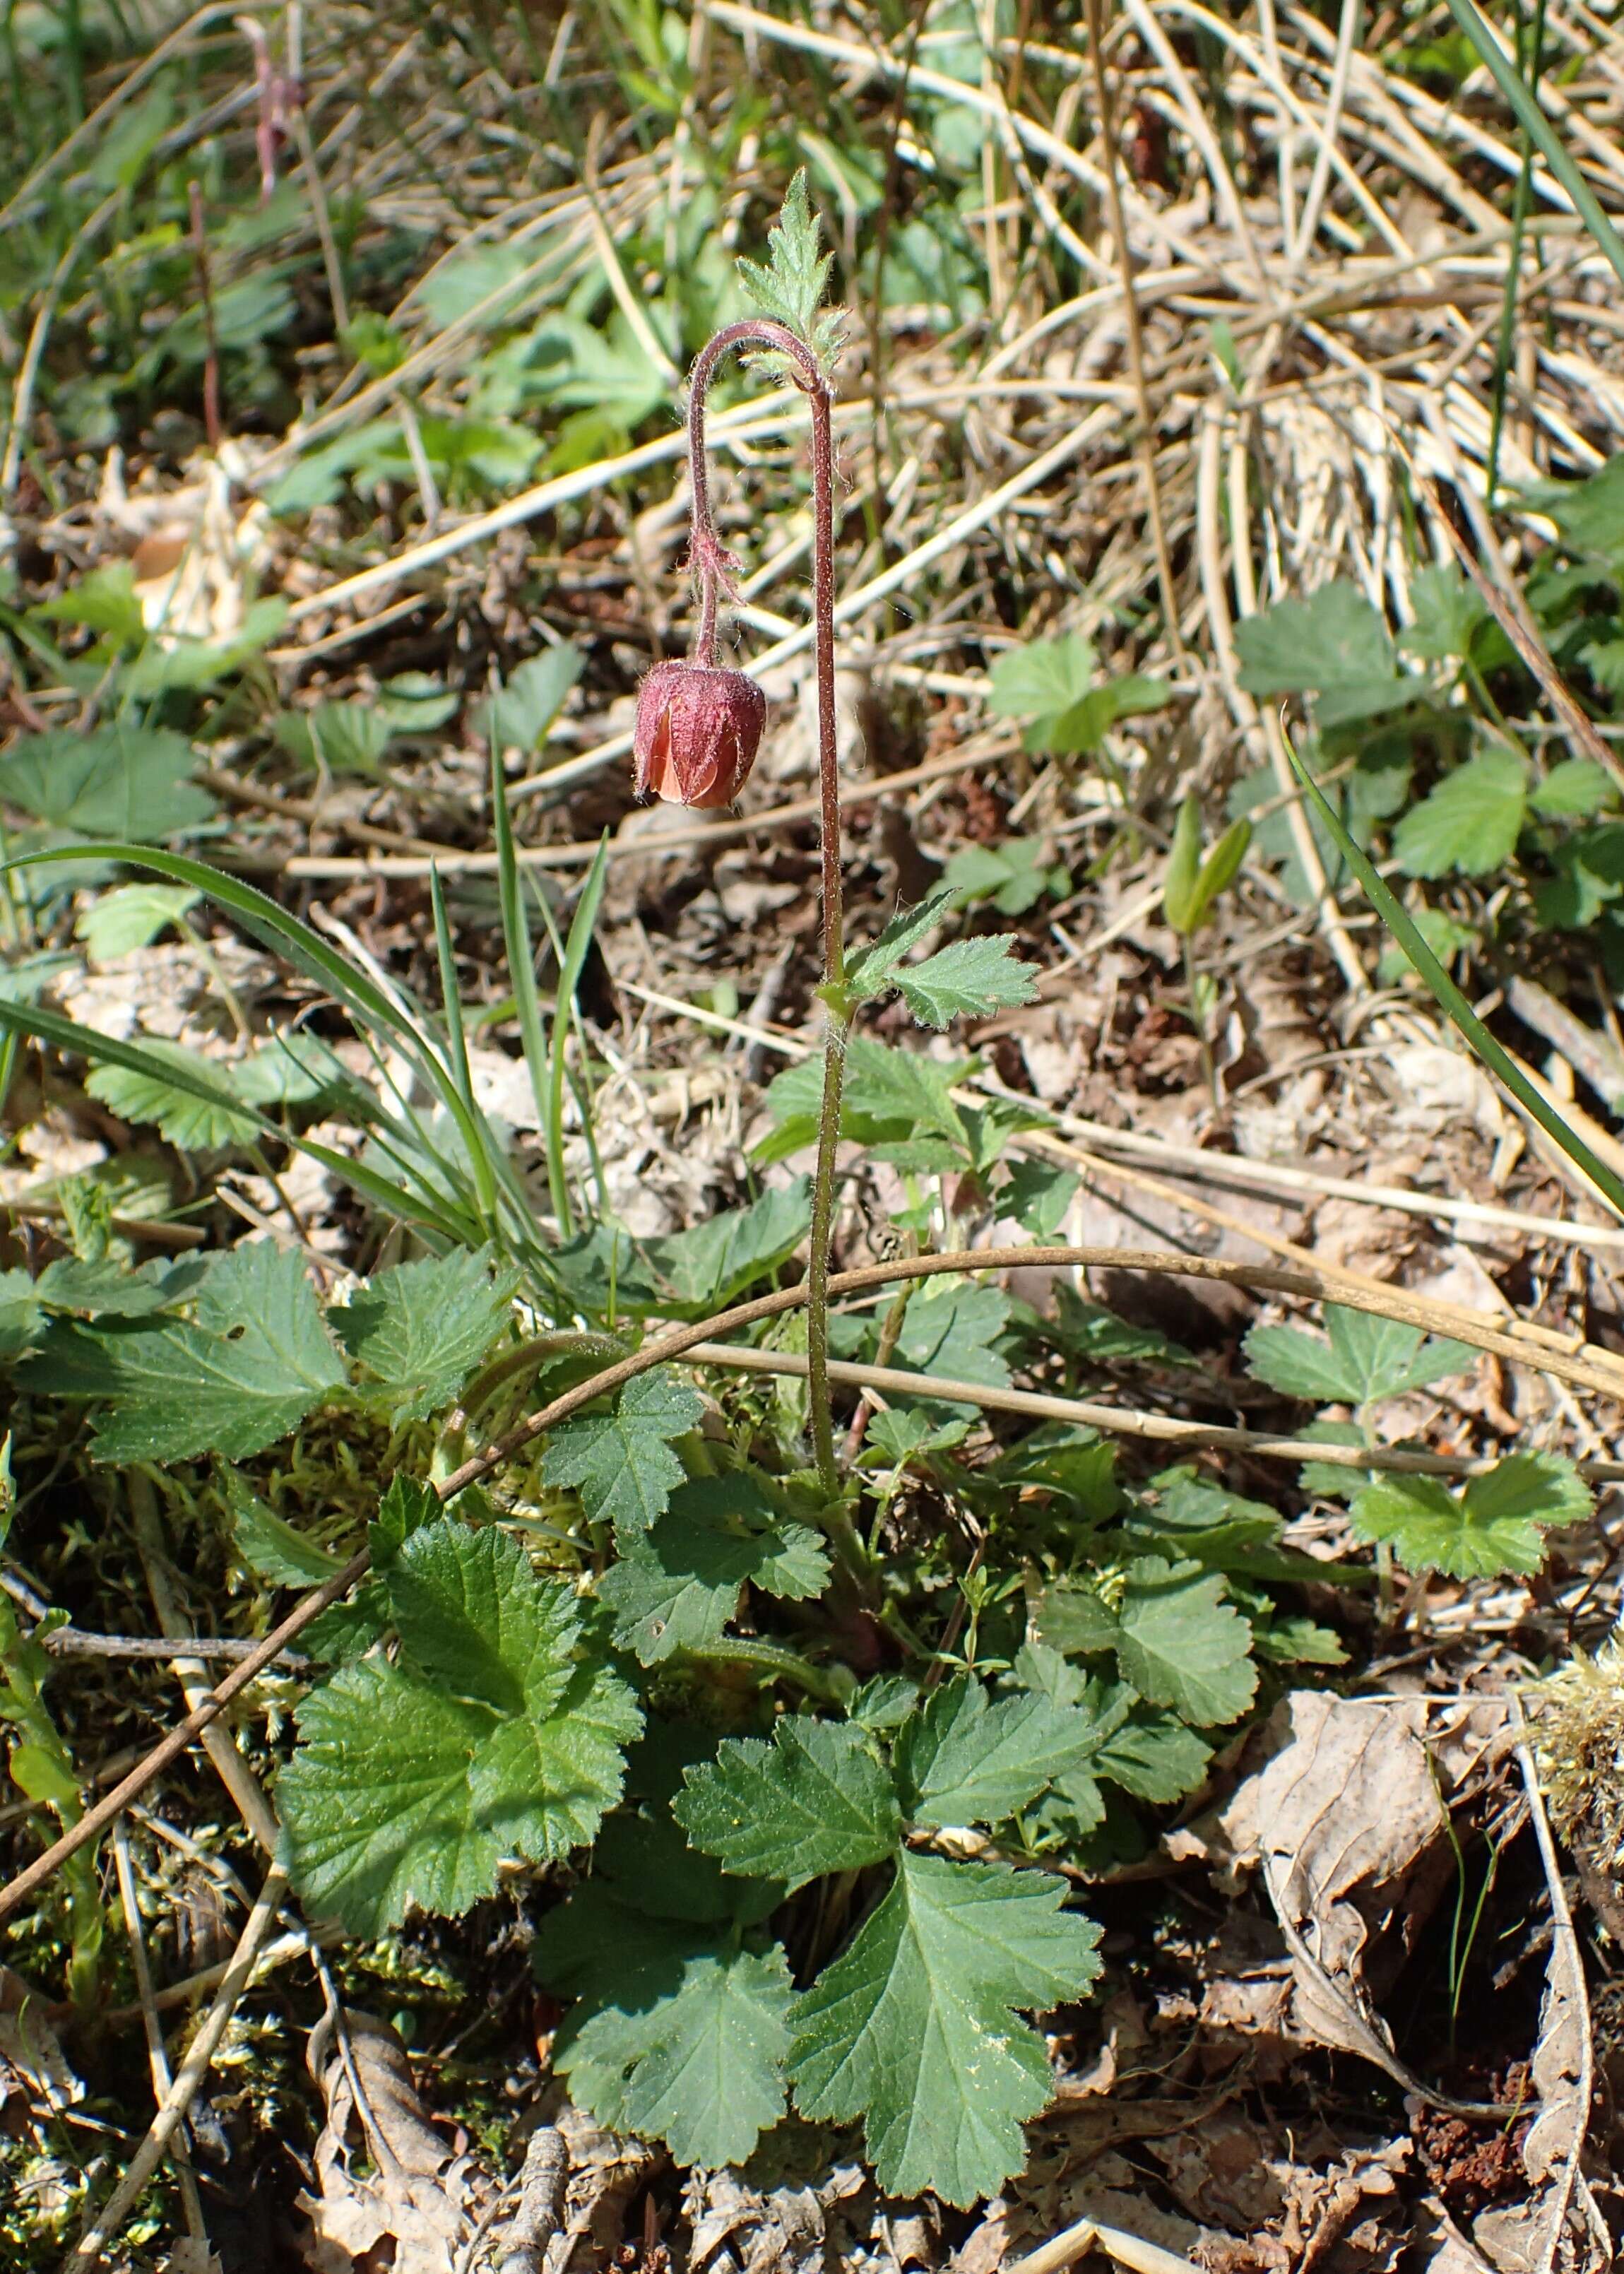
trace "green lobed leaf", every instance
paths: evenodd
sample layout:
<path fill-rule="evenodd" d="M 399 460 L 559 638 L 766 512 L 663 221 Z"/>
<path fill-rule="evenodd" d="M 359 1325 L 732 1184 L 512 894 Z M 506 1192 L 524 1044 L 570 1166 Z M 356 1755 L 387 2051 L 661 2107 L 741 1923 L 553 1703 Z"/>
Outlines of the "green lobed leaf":
<path fill-rule="evenodd" d="M 628 1534 L 598 1592 L 617 1615 L 616 1640 L 646 1665 L 657 1664 L 679 1650 L 695 1651 L 716 1645 L 739 1611 L 741 1589 L 748 1582 L 780 1599 L 804 1600 L 821 1594 L 828 1580 L 830 1562 L 818 1535 L 808 1526 L 782 1520 L 760 1483 L 748 1474 L 695 1479 L 677 1488 L 666 1510 L 646 1532 Z"/>
<path fill-rule="evenodd" d="M 1240 686 L 1259 697 L 1306 692 L 1318 697 L 1315 711 L 1320 727 L 1382 715 L 1426 693 L 1425 683 L 1401 673 L 1391 639 L 1380 614 L 1354 585 L 1338 580 L 1299 599 L 1284 599 L 1235 626 Z"/>
<path fill-rule="evenodd" d="M 1038 969 L 1015 957 L 1007 938 L 981 937 L 955 941 L 918 964 L 898 967 L 891 975 L 912 1013 L 922 1024 L 940 1031 L 961 1015 L 987 1015 L 997 1009 L 1026 1004 L 1036 998 Z"/>
<path fill-rule="evenodd" d="M 1067 1890 L 1057 1879 L 996 1864 L 957 1863 L 904 1851 L 891 1888 L 849 1946 L 798 2003 L 789 2057 L 798 2110 L 811 2120 L 863 2121 L 869 2159 L 884 2193 L 905 2198 L 928 2189 L 961 2208 L 995 2192 L 1026 2160 L 1022 2125 L 1042 2112 L 1053 2088 L 1043 2041 L 1016 2015 L 1078 1997 L 1098 1973 L 1098 1926 L 1061 1909 Z"/>
<path fill-rule="evenodd" d="M 1523 1453 L 1508 1457 L 1456 1492 L 1436 1477 L 1393 1474 L 1368 1485 L 1355 1496 L 1350 1511 L 1355 1528 L 1365 1540 L 1389 1542 L 1406 1568 L 1416 1571 L 1436 1570 L 1459 1578 L 1531 1573 L 1545 1562 L 1544 1531 L 1583 1523 L 1593 1511 L 1593 1495 L 1569 1460 L 1552 1454 Z"/>
<path fill-rule="evenodd" d="M 1447 775 L 1422 802 L 1403 817 L 1393 834 L 1393 851 L 1402 870 L 1412 877 L 1434 878 L 1455 873 L 1477 877 L 1501 867 L 1513 854 L 1526 816 L 1527 771 L 1520 756 L 1507 748 L 1486 748 Z"/>
<path fill-rule="evenodd" d="M 1095 1722 L 1073 1703 L 1064 1706 L 1035 1690 L 991 1702 L 981 1681 L 964 1675 L 943 1683 L 903 1725 L 897 1736 L 892 1762 L 903 1812 L 912 1821 L 932 1826 L 996 1826 L 1018 1813 L 1054 1781 L 1084 1765 L 1096 1736 Z"/>
<path fill-rule="evenodd" d="M 229 1087 L 226 1069 L 209 1066 L 195 1050 L 164 1039 L 145 1036 L 141 1045 L 152 1070 L 139 1072 L 127 1065 L 107 1063 L 94 1065 L 85 1080 L 85 1089 L 124 1123 L 155 1123 L 165 1141 L 184 1149 L 197 1151 L 252 1145 L 259 1133 L 256 1116 L 244 1111 Z M 185 1088 L 164 1079 L 164 1070 L 171 1066 L 180 1068 L 188 1077 Z M 217 1102 L 210 1103 L 198 1094 L 200 1085 L 218 1089 Z"/>
<path fill-rule="evenodd" d="M 826 372 L 831 368 L 840 344 L 840 318 L 821 310 L 832 256 L 820 252 L 821 222 L 810 204 L 804 166 L 792 178 L 778 218 L 768 234 L 768 262 L 764 265 L 740 258 L 735 266 L 747 295 L 763 314 L 786 324 L 811 346 Z"/>
<path fill-rule="evenodd" d="M 78 1326 L 53 1330 L 45 1347 L 19 1373 L 19 1379 L 37 1394 L 109 1401 L 98 1419 L 91 1451 L 98 1462 L 177 1461 L 214 1451 L 233 1460 L 250 1457 L 289 1432 L 344 1382 L 342 1365 L 326 1333 L 301 1255 L 266 1241 L 250 1241 L 220 1257 L 197 1294 L 197 1322 L 97 1332 Z"/>
<path fill-rule="evenodd" d="M 90 837 L 119 837 L 147 842 L 169 837 L 207 820 L 215 809 L 214 798 L 189 779 L 195 760 L 186 738 L 167 729 L 114 723 L 86 733 L 66 728 L 19 736 L 0 761 L 0 798 L 51 826 Z"/>
<path fill-rule="evenodd" d="M 506 1266 L 492 1274 L 492 1252 L 457 1250 L 381 1271 L 327 1317 L 342 1345 L 373 1379 L 363 1386 L 364 1397 L 386 1408 L 393 1424 L 426 1417 L 451 1404 L 508 1322 L 518 1274 Z"/>
<path fill-rule="evenodd" d="M 690 1768 L 672 1810 L 695 1845 L 736 1873 L 781 1879 L 790 1891 L 827 1872 L 861 1869 L 895 1852 L 901 1837 L 901 1818 L 889 1778 L 861 1727 L 803 1717 L 781 1719 L 771 1742 L 752 1738 L 724 1740 L 713 1762 Z"/>
<path fill-rule="evenodd" d="M 1421 1330 L 1380 1315 L 1328 1304 L 1324 1311 L 1328 1343 L 1289 1326 L 1253 1328 L 1244 1342 L 1249 1371 L 1282 1394 L 1357 1405 L 1403 1394 L 1445 1375 L 1460 1372 L 1476 1361 L 1476 1351 L 1449 1338 L 1426 1338 Z"/>
<path fill-rule="evenodd" d="M 897 1346 L 896 1364 L 907 1369 L 987 1386 L 1006 1386 L 1010 1378 L 1009 1366 L 995 1345 L 1011 1317 L 1010 1299 L 1000 1289 L 955 1277 L 950 1284 L 927 1282 L 909 1303 Z"/>
<path fill-rule="evenodd" d="M 1034 1239 L 1043 1245 L 1053 1241 L 1062 1230 L 1082 1180 L 1076 1172 L 1048 1162 L 1028 1158 L 1011 1163 L 998 1201 L 1004 1213 L 1013 1216 Z"/>
<path fill-rule="evenodd" d="M 553 1434 L 543 1461 L 543 1480 L 550 1486 L 576 1486 L 589 1519 L 611 1523 L 626 1532 L 645 1530 L 663 1513 L 685 1473 L 669 1442 L 693 1429 L 703 1409 L 698 1395 L 661 1370 L 635 1377 L 621 1389 L 613 1415 L 582 1417 L 566 1423 Z"/>
<path fill-rule="evenodd" d="M 480 724 L 486 739 L 500 753 L 515 748 L 526 758 L 536 756 L 583 671 L 584 659 L 580 650 L 568 642 L 545 650 L 520 664 L 505 684 L 490 698 Z"/>
<path fill-rule="evenodd" d="M 1096 659 L 1093 644 L 1084 635 L 1073 633 L 1050 639 L 1034 641 L 1007 650 L 996 659 L 989 678 L 988 708 L 994 715 L 1049 722 L 1072 710 L 1088 696 L 1092 688 Z"/>
<path fill-rule="evenodd" d="M 298 1708 L 299 1745 L 277 1781 L 278 1809 L 288 1835 L 296 1884 L 313 1909 L 334 1912 L 356 1932 L 376 1935 L 400 1923 L 411 1907 L 455 1916 L 494 1891 L 502 1858 L 556 1862 L 590 1839 L 622 1788 L 624 1747 L 639 1731 L 642 1717 L 625 1683 L 583 1652 L 580 1609 L 568 1585 L 538 1580 L 520 1547 L 494 1526 L 477 1532 L 447 1518 L 417 1529 L 402 1547 L 385 1583 L 403 1647 L 400 1663 L 372 1656 L 343 1667 Z"/>
<path fill-rule="evenodd" d="M 194 889 L 152 885 L 131 885 L 102 894 L 75 921 L 75 937 L 83 942 L 93 961 L 105 962 L 151 945 L 162 931 L 187 914 L 202 898 Z"/>
<path fill-rule="evenodd" d="M 1226 1600 L 1224 1578 L 1189 1559 L 1172 1563 L 1162 1557 L 1147 1555 L 1131 1561 L 1123 1577 L 1119 1607 L 1093 1589 L 1055 1586 L 1044 1591 L 1037 1605 L 1036 1625 L 1040 1638 L 1071 1656 L 1114 1651 L 1123 1679 L 1152 1705 L 1168 1706 L 1197 1727 L 1222 1725 L 1239 1718 L 1255 1695 L 1257 1675 L 1250 1656 L 1251 1628 L 1245 1618 Z"/>
<path fill-rule="evenodd" d="M 768 1190 L 745 1208 L 723 1210 L 686 1231 L 642 1242 L 642 1256 L 676 1302 L 699 1315 L 730 1305 L 754 1282 L 767 1276 L 790 1258 L 807 1236 L 811 1220 L 810 1179 L 800 1175 L 783 1186 Z"/>
<path fill-rule="evenodd" d="M 554 2042 L 553 2066 L 570 2081 L 572 2097 L 609 2130 L 664 2139 L 679 2162 L 712 2168 L 744 2161 L 762 2131 L 782 2118 L 793 1989 L 783 1949 L 751 1950 L 693 1924 L 649 1917 L 594 1885 L 575 1894 L 544 1920 L 534 1946 L 534 1963 L 543 1983 L 579 2000 Z"/>

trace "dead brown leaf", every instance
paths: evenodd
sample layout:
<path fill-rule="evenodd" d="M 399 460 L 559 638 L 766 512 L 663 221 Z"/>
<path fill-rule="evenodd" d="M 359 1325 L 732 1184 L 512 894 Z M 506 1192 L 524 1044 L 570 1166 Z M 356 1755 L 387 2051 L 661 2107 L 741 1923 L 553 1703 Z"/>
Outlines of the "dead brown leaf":
<path fill-rule="evenodd" d="M 495 2192 L 488 2175 L 469 2158 L 456 2157 L 420 2103 L 405 2047 L 388 2024 L 348 2008 L 335 2019 L 328 2015 L 312 2032 L 307 2059 L 326 2103 L 327 2120 L 314 2151 L 320 2195 L 302 2194 L 297 2202 L 310 2222 L 304 2255 L 313 2274 L 350 2274 L 359 2263 L 388 2264 L 395 2274 L 454 2274 L 461 2254 Z M 363 2158 L 372 2166 L 370 2175 L 358 2169 Z"/>
<path fill-rule="evenodd" d="M 1455 1867 L 1445 1811 L 1447 1796 L 1457 1801 L 1467 1781 L 1503 1756 L 1512 1743 L 1507 1708 L 1493 1699 L 1432 1715 L 1424 1704 L 1375 1704 L 1297 1692 L 1278 1706 L 1266 1732 L 1267 1758 L 1219 1815 L 1209 1852 L 1236 1877 L 1259 1869 L 1294 1962 L 1289 2033 L 1374 2060 L 1412 2089 L 1416 2083 L 1398 2062 L 1379 2005 Z"/>

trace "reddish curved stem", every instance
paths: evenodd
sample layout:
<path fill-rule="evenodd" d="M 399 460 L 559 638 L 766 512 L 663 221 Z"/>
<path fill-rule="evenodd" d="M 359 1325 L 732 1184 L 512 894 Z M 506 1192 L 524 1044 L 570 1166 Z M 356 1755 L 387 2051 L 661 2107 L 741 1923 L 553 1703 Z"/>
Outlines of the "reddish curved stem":
<path fill-rule="evenodd" d="M 844 1063 L 852 1013 L 846 999 L 840 825 L 835 704 L 832 395 L 821 364 L 810 346 L 787 326 L 770 319 L 746 319 L 723 328 L 702 350 L 691 372 L 688 428 L 692 511 L 691 564 L 701 598 L 695 655 L 702 663 L 713 663 L 718 595 L 726 590 L 730 562 L 715 530 L 705 451 L 705 403 L 709 385 L 720 359 L 735 348 L 756 344 L 783 354 L 810 405 L 813 489 L 814 611 L 820 795 L 825 1055 L 808 1263 L 808 1386 L 815 1450 L 822 1484 L 833 1502 L 839 1489 L 829 1392 L 827 1295 Z"/>

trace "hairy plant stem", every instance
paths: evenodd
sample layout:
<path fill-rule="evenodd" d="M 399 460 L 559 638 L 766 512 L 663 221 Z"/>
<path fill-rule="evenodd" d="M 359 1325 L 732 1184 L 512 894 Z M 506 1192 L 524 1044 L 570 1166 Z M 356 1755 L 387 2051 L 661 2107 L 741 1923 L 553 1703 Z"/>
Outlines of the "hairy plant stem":
<path fill-rule="evenodd" d="M 745 320 L 723 328 L 702 351 L 692 370 L 688 425 L 693 531 L 690 560 L 701 595 L 696 659 L 707 665 L 714 660 L 718 596 L 725 589 L 731 563 L 716 533 L 710 504 L 704 436 L 705 396 L 718 362 L 735 347 L 756 346 L 781 354 L 810 403 L 815 643 L 820 800 L 823 974 L 820 992 L 825 1006 L 824 1072 L 815 1171 L 808 1280 L 808 1397 L 815 1455 L 820 1483 L 831 1510 L 828 1526 L 846 1562 L 860 1574 L 867 1562 L 854 1528 L 840 1503 L 841 1481 L 835 1448 L 829 1379 L 828 1292 L 842 1086 L 853 1007 L 846 990 L 838 777 L 835 704 L 832 397 L 820 361 L 809 344 L 786 326 L 771 320 Z"/>

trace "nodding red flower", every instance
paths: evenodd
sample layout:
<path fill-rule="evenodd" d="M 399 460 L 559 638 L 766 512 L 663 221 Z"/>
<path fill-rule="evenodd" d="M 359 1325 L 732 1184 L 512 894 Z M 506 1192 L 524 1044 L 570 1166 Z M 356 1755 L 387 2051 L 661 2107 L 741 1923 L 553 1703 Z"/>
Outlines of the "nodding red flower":
<path fill-rule="evenodd" d="M 643 681 L 638 695 L 634 738 L 636 793 L 695 808 L 718 808 L 732 803 L 750 772 L 766 719 L 766 702 L 761 688 L 748 674 L 733 669 L 673 659 L 657 665 Z"/>

